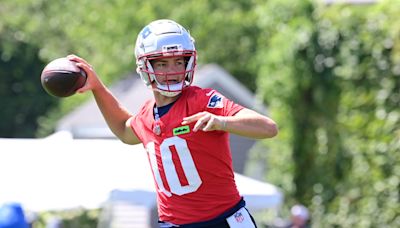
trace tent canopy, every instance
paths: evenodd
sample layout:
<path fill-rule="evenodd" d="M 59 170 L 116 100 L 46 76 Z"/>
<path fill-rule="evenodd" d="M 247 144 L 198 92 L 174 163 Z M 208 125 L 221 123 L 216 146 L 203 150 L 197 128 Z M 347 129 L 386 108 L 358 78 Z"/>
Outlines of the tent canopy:
<path fill-rule="evenodd" d="M 113 197 L 117 197 L 116 193 L 136 192 L 136 194 L 129 194 L 130 200 L 136 200 L 140 203 L 151 205 L 155 204 L 155 187 L 145 151 L 141 144 L 132 146 L 113 139 L 75 139 L 63 133 L 42 139 L 0 139 L 1 150 L 0 155 L 0 204 L 8 202 L 20 202 L 25 209 L 35 211 L 60 210 L 80 207 L 89 208 L 100 208 L 105 202 Z M 244 197 L 250 210 L 255 210 L 278 207 L 282 203 L 283 197 L 279 189 L 268 183 L 262 182 L 236 173 L 235 178 L 240 192 Z"/>

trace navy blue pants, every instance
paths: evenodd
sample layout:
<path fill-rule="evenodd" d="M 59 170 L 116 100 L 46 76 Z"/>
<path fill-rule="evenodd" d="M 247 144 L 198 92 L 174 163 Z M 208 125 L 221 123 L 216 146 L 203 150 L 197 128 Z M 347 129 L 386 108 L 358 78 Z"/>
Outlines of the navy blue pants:
<path fill-rule="evenodd" d="M 245 202 L 242 198 L 234 207 L 225 212 L 219 216 L 213 219 L 207 221 L 195 223 L 179 225 L 171 225 L 171 224 L 160 221 L 159 222 L 160 228 L 171 228 L 175 227 L 190 228 L 230 228 L 229 224 L 227 223 L 226 218 L 227 218 L 232 215 L 241 208 L 245 206 Z M 252 220 L 255 226 L 256 227 L 257 227 L 254 219 L 250 213 L 249 213 Z"/>

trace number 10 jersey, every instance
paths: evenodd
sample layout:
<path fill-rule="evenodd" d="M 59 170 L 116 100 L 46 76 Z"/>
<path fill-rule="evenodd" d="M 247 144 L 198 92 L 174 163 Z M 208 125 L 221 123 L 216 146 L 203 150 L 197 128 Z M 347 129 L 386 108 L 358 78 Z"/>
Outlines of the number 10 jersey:
<path fill-rule="evenodd" d="M 227 99 L 213 89 L 202 89 L 194 85 L 182 91 L 181 95 L 166 114 L 156 121 L 153 114 L 154 100 L 147 101 L 136 116 L 132 119 L 131 127 L 143 144 L 147 152 L 157 190 L 158 212 L 161 221 L 177 224 L 185 224 L 206 221 L 214 218 L 233 207 L 241 198 L 235 183 L 229 141 L 229 133 L 222 131 L 213 131 L 205 132 L 201 131 L 193 132 L 194 122 L 186 126 L 181 124 L 183 118 L 204 111 L 223 116 L 231 116 L 240 111 L 243 107 Z M 159 132 L 154 132 L 155 126 L 159 127 Z"/>

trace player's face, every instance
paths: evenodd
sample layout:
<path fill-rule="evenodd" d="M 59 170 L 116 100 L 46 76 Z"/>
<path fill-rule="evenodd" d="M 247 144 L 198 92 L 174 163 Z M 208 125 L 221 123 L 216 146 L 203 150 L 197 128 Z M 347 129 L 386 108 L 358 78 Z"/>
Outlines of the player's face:
<path fill-rule="evenodd" d="M 186 64 L 185 63 L 184 57 L 172 57 L 170 58 L 164 58 L 152 60 L 152 66 L 154 71 L 156 75 L 157 80 L 160 84 L 165 85 L 170 84 L 168 85 L 180 83 L 184 79 L 185 73 Z"/>

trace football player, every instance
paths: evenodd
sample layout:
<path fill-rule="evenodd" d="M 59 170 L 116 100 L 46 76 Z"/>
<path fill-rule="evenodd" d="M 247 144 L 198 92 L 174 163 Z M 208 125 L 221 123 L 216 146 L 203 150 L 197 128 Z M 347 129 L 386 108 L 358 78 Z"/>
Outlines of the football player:
<path fill-rule="evenodd" d="M 174 21 L 165 19 L 154 21 L 144 27 L 138 35 L 135 48 L 137 71 L 146 86 L 152 90 L 155 99 L 146 101 L 138 113 L 134 116 L 122 106 L 100 80 L 91 66 L 84 59 L 70 54 L 69 59 L 78 62 L 78 66 L 87 72 L 88 77 L 87 84 L 77 92 L 91 90 L 100 109 L 111 130 L 123 142 L 129 144 L 143 144 L 147 152 L 157 190 L 158 211 L 160 227 L 256 227 L 255 223 L 245 206 L 245 201 L 238 191 L 235 181 L 229 142 L 229 133 L 257 139 L 274 137 L 278 132 L 276 124 L 273 120 L 267 117 L 233 102 L 214 89 L 192 86 L 197 56 L 194 40 L 186 29 Z"/>

